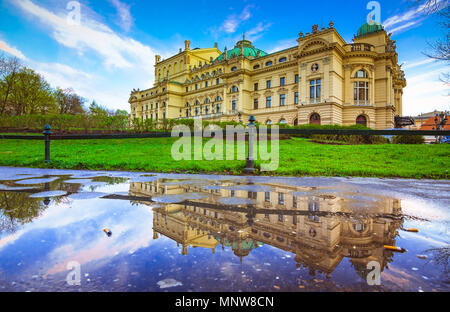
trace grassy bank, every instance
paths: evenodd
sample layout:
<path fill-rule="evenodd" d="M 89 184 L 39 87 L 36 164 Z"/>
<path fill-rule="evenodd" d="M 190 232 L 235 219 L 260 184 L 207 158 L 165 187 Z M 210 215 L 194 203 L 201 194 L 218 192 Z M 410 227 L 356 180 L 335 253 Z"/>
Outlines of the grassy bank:
<path fill-rule="evenodd" d="M 241 174 L 244 167 L 245 161 L 174 161 L 171 156 L 171 146 L 177 139 L 158 138 L 156 139 L 87 140 L 52 141 L 52 161 L 48 166 L 43 163 L 43 141 L 0 140 L 0 166 L 32 167 L 70 169 L 113 170 L 150 171 L 157 172 L 212 173 L 224 173 Z M 300 176 L 345 176 L 449 179 L 450 157 L 450 146 L 445 144 L 437 145 L 397 145 L 391 144 L 369 145 L 327 145 L 314 143 L 302 138 L 291 138 L 293 139 L 280 141 L 280 163 L 278 171 L 260 174 Z M 260 162 L 256 161 L 258 168 Z"/>

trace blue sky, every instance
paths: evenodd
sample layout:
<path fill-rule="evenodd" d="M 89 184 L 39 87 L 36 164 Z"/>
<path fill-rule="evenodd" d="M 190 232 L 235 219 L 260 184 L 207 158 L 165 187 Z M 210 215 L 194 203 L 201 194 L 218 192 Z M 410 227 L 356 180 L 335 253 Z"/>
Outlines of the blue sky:
<path fill-rule="evenodd" d="M 21 58 L 23 63 L 41 73 L 53 86 L 70 87 L 90 101 L 94 99 L 99 103 L 111 109 L 125 109 L 129 111 L 128 98 L 132 88 L 146 89 L 152 86 L 154 77 L 154 55 L 159 54 L 166 58 L 178 52 L 184 45 L 184 40 L 191 39 L 191 48 L 212 47 L 217 41 L 220 49 L 233 47 L 235 42 L 241 38 L 243 32 L 260 49 L 269 52 L 295 46 L 299 31 L 310 32 L 313 24 L 326 27 L 331 19 L 346 42 L 350 42 L 359 27 L 366 22 L 366 17 L 370 11 L 366 9 L 368 0 L 326 1 L 291 1 L 277 2 L 265 0 L 253 1 L 196 1 L 186 6 L 186 1 L 102 0 L 80 0 L 80 25 L 74 25 L 67 22 L 67 17 L 73 10 L 67 8 L 71 1 L 61 0 L 0 0 L 0 49 Z M 427 16 L 407 1 L 398 1 L 379 1 L 381 8 L 381 20 L 387 31 L 393 33 L 392 39 L 396 40 L 399 60 L 403 65 L 408 83 L 404 96 L 404 115 L 412 115 L 439 109 L 450 110 L 449 97 L 449 87 L 439 80 L 440 73 L 448 71 L 448 64 L 432 62 L 423 54 L 428 48 L 427 42 L 442 37 L 443 30 L 438 27 L 438 18 Z"/>

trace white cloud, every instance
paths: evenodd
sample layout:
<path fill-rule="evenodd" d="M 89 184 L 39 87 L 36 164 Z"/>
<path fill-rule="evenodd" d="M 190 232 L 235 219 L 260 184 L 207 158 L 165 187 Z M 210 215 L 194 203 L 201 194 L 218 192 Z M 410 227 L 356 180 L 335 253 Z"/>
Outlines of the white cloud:
<path fill-rule="evenodd" d="M 437 61 L 431 58 L 427 58 L 425 59 L 424 59 L 412 62 L 405 62 L 405 65 L 401 68 L 405 69 L 409 69 L 414 68 L 416 67 L 425 65 L 431 63 L 436 62 Z"/>
<path fill-rule="evenodd" d="M 426 3 L 411 9 L 401 14 L 395 15 L 387 19 L 383 24 L 384 27 L 388 33 L 397 33 L 411 28 L 421 23 L 426 17 L 428 6 Z M 437 0 L 436 4 L 439 9 L 443 9 L 446 5 L 446 0 Z"/>
<path fill-rule="evenodd" d="M 240 25 L 243 22 L 251 18 L 251 14 L 250 11 L 251 5 L 247 5 L 244 9 L 242 13 L 238 16 L 235 14 L 233 14 L 227 17 L 227 18 L 223 24 L 220 28 L 220 30 L 222 30 L 229 34 L 234 33 Z"/>
<path fill-rule="evenodd" d="M 14 47 L 9 46 L 7 43 L 1 40 L 0 41 L 0 50 L 2 50 L 10 54 L 11 55 L 23 60 L 27 60 L 27 59 L 21 51 Z"/>
<path fill-rule="evenodd" d="M 89 19 L 82 19 L 80 25 L 70 25 L 67 21 L 66 16 L 53 13 L 44 8 L 36 5 L 29 0 L 18 0 L 13 2 L 24 11 L 38 18 L 44 24 L 50 27 L 53 32 L 53 38 L 59 43 L 69 48 L 75 49 L 80 53 L 90 50 L 96 53 L 102 58 L 104 63 L 107 68 L 131 69 L 138 66 L 142 70 L 148 71 L 149 74 L 153 72 L 154 57 L 155 53 L 152 49 L 129 37 L 121 37 L 105 25 Z"/>
<path fill-rule="evenodd" d="M 285 39 L 277 42 L 274 46 L 269 52 L 269 53 L 273 53 L 287 49 L 295 46 L 299 44 L 296 42 L 297 38 L 293 38 L 291 39 Z"/>
<path fill-rule="evenodd" d="M 134 20 L 130 12 L 130 6 L 118 0 L 109 0 L 109 1 L 116 9 L 119 16 L 120 20 L 117 24 L 124 30 L 128 32 L 133 25 L 134 23 Z"/>
<path fill-rule="evenodd" d="M 437 110 L 449 110 L 450 106 L 449 102 L 450 86 L 439 79 L 439 78 L 443 71 L 444 70 L 439 67 L 417 72 L 412 75 L 406 74 L 407 80 L 407 86 L 404 90 L 403 99 L 403 115 L 417 115 L 421 113 Z M 419 67 L 429 63 L 424 60 L 412 64 L 408 69 Z"/>
<path fill-rule="evenodd" d="M 267 24 L 264 24 L 261 22 L 247 32 L 246 33 L 247 39 L 251 41 L 255 41 L 262 37 L 263 36 L 263 32 L 270 28 L 272 24 L 271 23 Z"/>

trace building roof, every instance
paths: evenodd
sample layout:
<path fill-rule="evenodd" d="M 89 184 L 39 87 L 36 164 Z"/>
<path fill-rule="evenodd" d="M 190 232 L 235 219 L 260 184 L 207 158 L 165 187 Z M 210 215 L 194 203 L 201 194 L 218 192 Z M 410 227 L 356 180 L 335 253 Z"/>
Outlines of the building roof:
<path fill-rule="evenodd" d="M 371 25 L 367 23 L 363 24 L 358 30 L 356 37 L 361 37 L 366 36 L 370 34 L 379 32 L 380 31 L 384 30 L 382 25 L 379 23 L 374 23 Z"/>
<path fill-rule="evenodd" d="M 258 56 L 258 51 L 259 53 L 259 57 L 262 57 L 268 55 L 268 53 L 254 47 L 250 41 L 246 40 L 245 39 L 245 35 L 243 39 L 244 40 L 238 41 L 233 49 L 227 51 L 227 58 L 229 58 L 234 55 L 235 56 L 239 56 L 240 52 L 241 47 L 242 48 L 244 57 L 250 57 L 257 58 Z M 225 51 L 215 60 L 218 61 L 223 60 Z"/>
<path fill-rule="evenodd" d="M 429 117 L 426 122 L 423 123 L 419 130 L 436 130 L 435 118 L 437 118 L 438 122 L 442 121 L 441 120 L 439 116 L 437 117 Z M 444 127 L 444 130 L 450 130 L 450 123 L 448 123 L 448 116 L 447 118 L 447 122 Z"/>

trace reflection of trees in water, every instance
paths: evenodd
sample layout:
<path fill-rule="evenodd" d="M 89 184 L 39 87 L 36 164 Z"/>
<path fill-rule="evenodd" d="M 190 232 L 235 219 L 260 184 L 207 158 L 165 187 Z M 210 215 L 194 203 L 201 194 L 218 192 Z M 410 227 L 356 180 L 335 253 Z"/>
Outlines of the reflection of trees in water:
<path fill-rule="evenodd" d="M 432 260 L 439 265 L 443 266 L 445 274 L 449 274 L 448 268 L 448 264 L 450 255 L 450 246 L 445 246 L 447 247 L 442 247 L 429 249 L 424 252 L 429 252 L 433 254 L 433 258 Z"/>
<path fill-rule="evenodd" d="M 15 232 L 18 226 L 31 222 L 35 218 L 39 216 L 40 214 L 46 207 L 42 200 L 38 198 L 30 198 L 28 193 L 22 193 L 4 192 L 0 194 L 0 234 L 4 232 L 10 233 Z"/>

